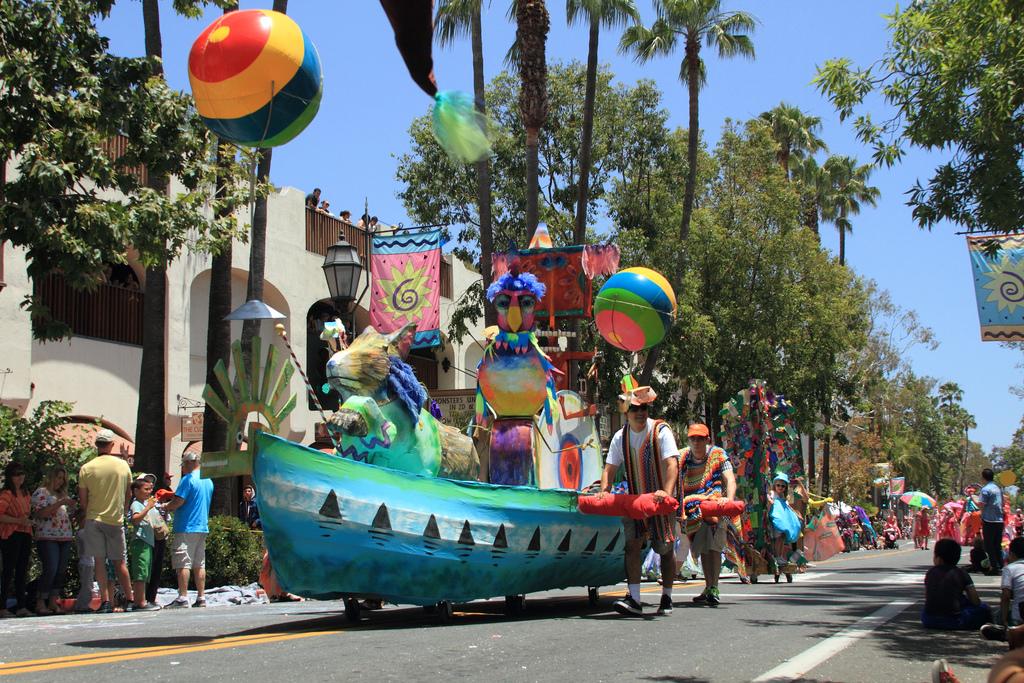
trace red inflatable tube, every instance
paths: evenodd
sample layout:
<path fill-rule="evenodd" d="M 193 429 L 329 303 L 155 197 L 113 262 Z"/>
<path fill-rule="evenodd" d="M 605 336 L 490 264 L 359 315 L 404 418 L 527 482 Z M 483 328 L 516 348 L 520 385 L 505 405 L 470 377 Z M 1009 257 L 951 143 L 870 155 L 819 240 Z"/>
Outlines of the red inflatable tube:
<path fill-rule="evenodd" d="M 644 519 L 654 516 L 667 515 L 673 513 L 678 507 L 678 503 L 673 497 L 667 497 L 659 503 L 654 500 L 654 494 L 649 493 L 641 495 L 623 494 L 599 496 L 578 496 L 578 510 L 585 514 L 626 517 L 637 520 Z"/>
<path fill-rule="evenodd" d="M 745 502 L 741 500 L 711 499 L 700 502 L 700 509 L 702 517 L 733 517 L 741 515 L 745 509 Z"/>

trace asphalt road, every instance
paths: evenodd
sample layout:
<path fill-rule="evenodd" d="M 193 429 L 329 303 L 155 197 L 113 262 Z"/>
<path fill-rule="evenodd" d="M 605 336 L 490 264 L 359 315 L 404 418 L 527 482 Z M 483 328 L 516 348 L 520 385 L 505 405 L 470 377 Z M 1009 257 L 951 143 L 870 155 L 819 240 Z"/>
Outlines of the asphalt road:
<path fill-rule="evenodd" d="M 358 624 L 347 622 L 341 602 L 284 603 L 144 613 L 0 620 L 0 674 L 26 681 L 89 680 L 193 681 L 211 679 L 307 683 L 324 680 L 425 680 L 454 677 L 476 680 L 533 680 L 761 681 L 928 682 L 933 659 L 946 657 L 962 681 L 985 681 L 990 664 L 1005 651 L 1005 645 L 983 641 L 976 633 L 925 632 L 917 623 L 923 597 L 922 579 L 932 555 L 905 545 L 898 551 L 860 551 L 822 563 L 796 578 L 795 583 L 741 585 L 733 578 L 722 583 L 722 605 L 716 609 L 690 605 L 699 584 L 676 585 L 674 614 L 663 617 L 654 616 L 661 586 L 646 583 L 643 590 L 649 613 L 643 618 L 622 618 L 610 609 L 624 587 L 605 588 L 599 607 L 589 606 L 584 589 L 531 595 L 521 617 L 504 617 L 504 600 L 459 605 L 451 622 L 443 624 L 420 608 L 394 607 L 366 613 Z M 975 577 L 984 601 L 997 603 L 998 578 Z"/>

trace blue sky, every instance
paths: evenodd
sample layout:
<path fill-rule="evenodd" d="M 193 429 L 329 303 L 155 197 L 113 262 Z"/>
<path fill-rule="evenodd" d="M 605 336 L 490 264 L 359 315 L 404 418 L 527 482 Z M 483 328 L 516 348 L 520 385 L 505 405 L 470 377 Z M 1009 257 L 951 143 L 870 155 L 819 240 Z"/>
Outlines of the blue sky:
<path fill-rule="evenodd" d="M 334 210 L 349 209 L 358 216 L 367 197 L 372 212 L 388 223 L 409 222 L 397 197 L 396 157 L 408 149 L 408 122 L 425 112 L 431 101 L 408 79 L 379 4 L 373 0 L 290 0 L 289 12 L 317 44 L 324 70 L 325 86 L 320 113 L 297 139 L 274 151 L 272 182 L 308 190 L 319 185 Z M 878 282 L 901 307 L 915 309 L 940 342 L 938 350 L 915 349 L 910 353 L 915 372 L 958 383 L 964 390 L 964 406 L 977 417 L 978 428 L 970 435 L 987 449 L 1008 442 L 1022 415 L 1024 404 L 1007 390 L 1022 381 L 1021 354 L 981 340 L 966 244 L 953 225 L 941 225 L 929 233 L 916 228 L 903 194 L 917 178 L 927 179 L 937 157 L 913 151 L 900 166 L 876 171 L 871 180 L 883 193 L 876 209 L 867 208 L 854 221 L 854 233 L 847 238 L 847 261 L 857 272 Z M 724 120 L 752 118 L 783 100 L 823 119 L 823 136 L 833 153 L 848 154 L 866 161 L 870 152 L 855 140 L 849 125 L 840 124 L 830 104 L 810 85 L 816 66 L 831 57 L 847 56 L 860 64 L 872 64 L 883 52 L 887 38 L 884 14 L 893 10 L 892 1 L 826 2 L 819 0 L 755 0 L 742 4 L 726 1 L 726 7 L 748 10 L 760 20 L 754 38 L 757 59 L 723 61 L 707 54 L 708 86 L 701 92 L 701 126 L 709 145 L 716 143 Z M 602 33 L 601 58 L 623 83 L 652 78 L 664 92 L 672 126 L 687 126 L 687 95 L 678 80 L 679 55 L 640 65 L 617 53 L 618 29 Z M 173 15 L 169 1 L 160 1 L 166 72 L 172 86 L 187 90 L 187 57 L 191 42 L 220 11 L 210 11 L 203 20 L 186 20 Z M 142 3 L 122 0 L 102 27 L 115 54 L 143 55 Z M 548 43 L 548 60 L 586 60 L 586 29 L 566 26 L 564 2 L 548 0 L 552 28 Z M 484 18 L 484 48 L 488 80 L 502 68 L 501 59 L 515 35 L 505 16 L 506 0 L 494 0 Z M 435 54 L 435 71 L 440 88 L 472 90 L 470 49 L 466 42 Z M 830 249 L 838 248 L 834 230 L 823 225 L 823 244 Z M 241 0 L 242 9 L 271 7 L 271 0 Z M 636 0 L 646 23 L 654 16 L 649 0 Z M 608 227 L 603 216 L 595 222 L 599 230 Z"/>

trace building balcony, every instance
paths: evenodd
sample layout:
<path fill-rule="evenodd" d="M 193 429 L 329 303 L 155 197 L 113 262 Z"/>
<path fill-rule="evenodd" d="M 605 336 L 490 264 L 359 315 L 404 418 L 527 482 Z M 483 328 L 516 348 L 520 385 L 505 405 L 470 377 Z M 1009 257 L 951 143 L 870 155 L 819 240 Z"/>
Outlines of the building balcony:
<path fill-rule="evenodd" d="M 49 309 L 53 318 L 68 325 L 73 335 L 137 346 L 142 346 L 144 295 L 142 291 L 112 284 L 104 283 L 89 291 L 72 289 L 61 273 L 52 273 L 33 282 L 34 296 Z"/>
<path fill-rule="evenodd" d="M 371 234 L 359 227 L 328 214 L 306 206 L 305 211 L 305 247 L 308 252 L 326 256 L 328 248 L 342 238 L 355 247 L 364 269 L 369 267 L 368 256 L 371 252 Z M 440 297 L 453 299 L 453 275 L 451 263 L 442 256 L 440 263 Z"/>

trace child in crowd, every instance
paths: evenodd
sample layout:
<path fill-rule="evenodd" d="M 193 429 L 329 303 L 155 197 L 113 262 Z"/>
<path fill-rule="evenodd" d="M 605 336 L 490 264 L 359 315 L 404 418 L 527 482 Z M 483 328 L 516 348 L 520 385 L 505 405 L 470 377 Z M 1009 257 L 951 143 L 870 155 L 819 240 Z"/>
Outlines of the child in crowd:
<path fill-rule="evenodd" d="M 1024 538 L 1015 538 L 1009 543 L 1008 562 L 1002 571 L 1000 610 L 1000 624 L 987 624 L 981 627 L 981 635 L 989 640 L 1006 641 L 1006 632 L 1009 627 L 1020 625 L 1024 620 L 1021 607 L 1024 602 Z"/>
<path fill-rule="evenodd" d="M 991 612 L 988 606 L 981 602 L 970 576 L 957 565 L 961 556 L 961 548 L 957 542 L 947 537 L 936 542 L 934 550 L 934 565 L 925 575 L 925 604 L 921 614 L 921 624 L 927 628 L 951 630 L 971 630 L 979 628 L 991 620 Z"/>
<path fill-rule="evenodd" d="M 132 483 L 133 500 L 130 507 L 133 530 L 129 546 L 129 571 L 133 584 L 133 590 L 136 600 L 133 611 L 153 611 L 161 609 L 158 605 L 146 601 L 146 587 L 150 577 L 153 548 L 155 544 L 155 536 L 149 515 L 155 506 L 156 500 L 152 495 L 153 483 L 144 478 L 139 478 Z"/>
<path fill-rule="evenodd" d="M 988 567 L 987 554 L 985 550 L 982 537 L 978 536 L 974 540 L 969 556 L 970 564 L 967 571 L 973 573 L 983 573 L 987 571 Z"/>

